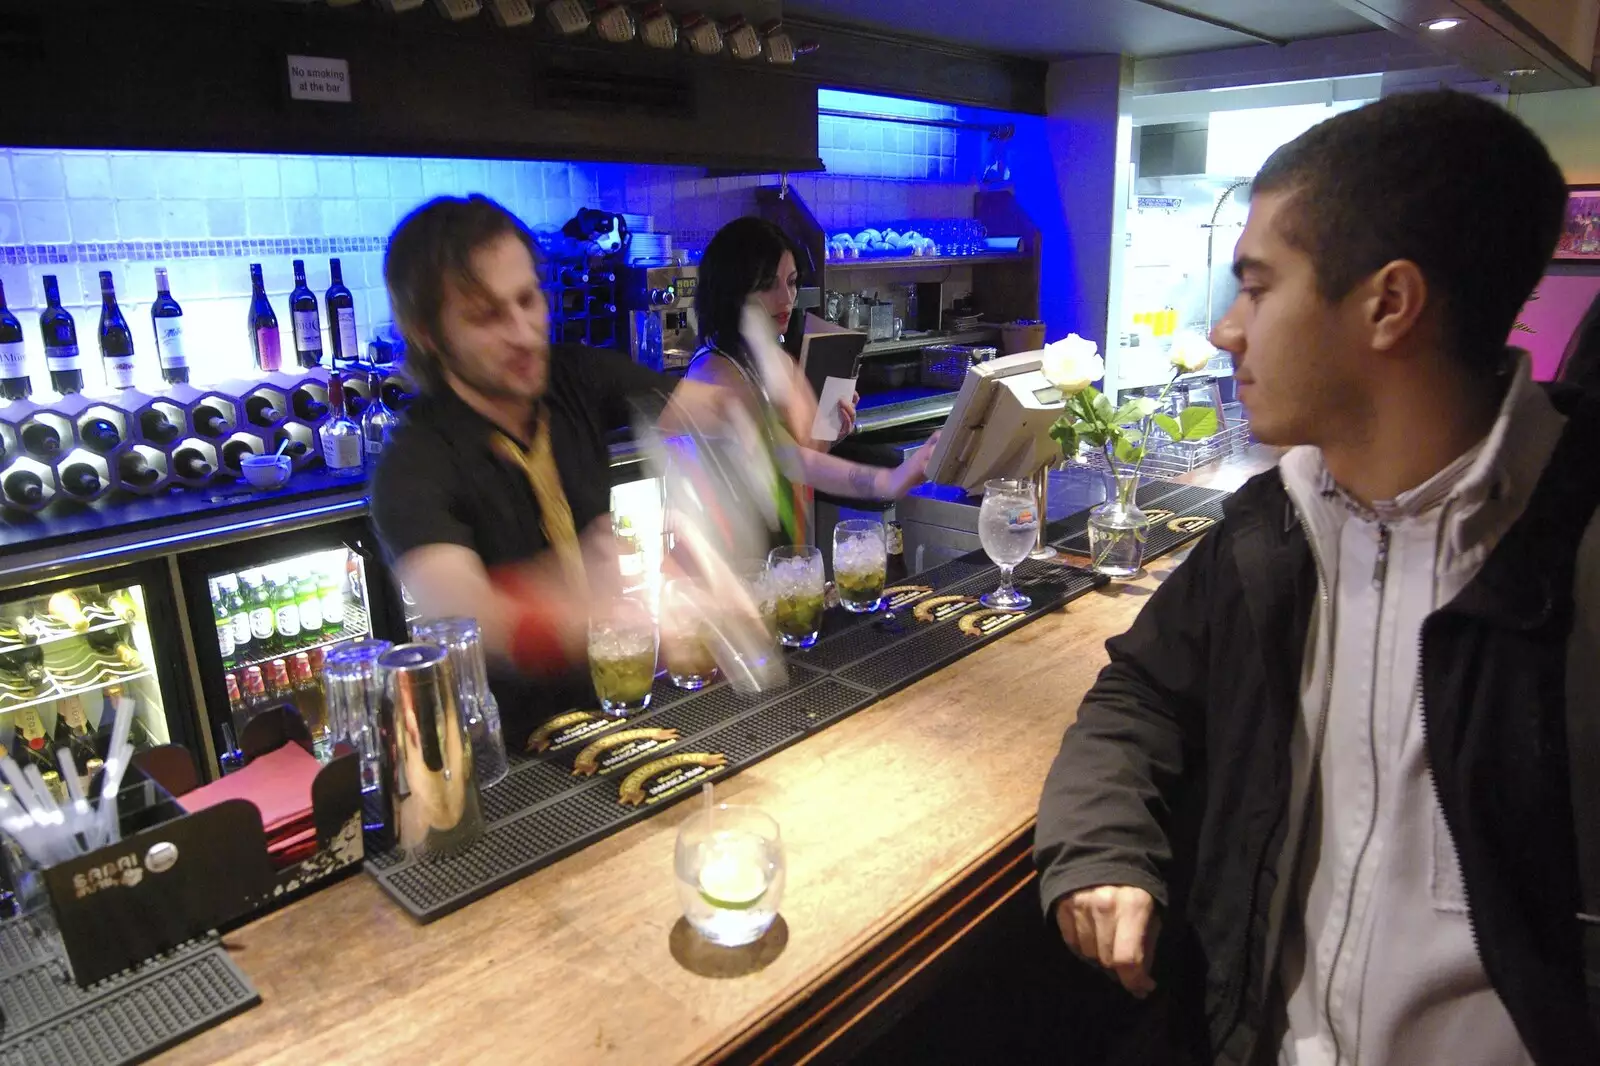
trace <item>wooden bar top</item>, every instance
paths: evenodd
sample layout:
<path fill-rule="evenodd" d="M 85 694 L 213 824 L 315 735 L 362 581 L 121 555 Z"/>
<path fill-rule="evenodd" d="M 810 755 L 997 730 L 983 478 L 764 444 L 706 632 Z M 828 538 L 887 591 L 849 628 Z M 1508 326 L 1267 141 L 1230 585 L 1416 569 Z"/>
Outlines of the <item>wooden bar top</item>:
<path fill-rule="evenodd" d="M 430 925 L 418 925 L 362 874 L 229 933 L 224 943 L 261 993 L 263 1004 L 177 1047 L 158 1060 L 166 1064 L 321 1063 L 690 1063 L 730 1056 L 797 1003 L 873 952 L 964 876 L 1031 829 L 1042 781 L 1077 705 L 1106 659 L 1102 641 L 1126 628 L 1175 559 L 1158 560 L 1140 580 L 1096 591 L 729 779 L 717 788 L 720 801 L 759 806 L 778 820 L 789 872 L 779 925 L 753 950 L 723 952 L 700 945 L 681 920 L 673 872 L 674 832 L 697 804 L 684 802 Z M 1272 452 L 1259 448 L 1184 479 L 1230 489 L 1273 461 Z"/>

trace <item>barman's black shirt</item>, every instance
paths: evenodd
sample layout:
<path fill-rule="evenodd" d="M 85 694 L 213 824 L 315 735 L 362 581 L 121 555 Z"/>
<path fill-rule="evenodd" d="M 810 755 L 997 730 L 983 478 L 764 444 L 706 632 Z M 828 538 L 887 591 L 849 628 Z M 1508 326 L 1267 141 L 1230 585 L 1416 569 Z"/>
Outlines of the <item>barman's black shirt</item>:
<path fill-rule="evenodd" d="M 433 543 L 469 547 L 489 568 L 529 560 L 547 548 L 539 507 L 526 473 L 496 456 L 491 443 L 496 427 L 447 388 L 418 399 L 382 457 L 372 482 L 372 517 L 390 565 L 411 550 Z M 634 403 L 654 417 L 678 382 L 613 351 L 552 345 L 546 395 L 553 455 L 578 532 L 611 509 L 607 433 L 628 425 Z M 592 699 L 585 673 L 560 684 L 525 678 L 491 661 L 490 684 L 499 705 L 508 745 L 519 751 L 527 734 L 544 719 Z"/>

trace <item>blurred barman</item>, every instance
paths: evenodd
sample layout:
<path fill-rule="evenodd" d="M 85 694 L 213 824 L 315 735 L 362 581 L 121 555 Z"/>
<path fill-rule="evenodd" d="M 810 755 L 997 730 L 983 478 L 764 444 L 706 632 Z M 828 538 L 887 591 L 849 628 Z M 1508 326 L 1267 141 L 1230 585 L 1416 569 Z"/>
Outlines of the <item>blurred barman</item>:
<path fill-rule="evenodd" d="M 532 234 L 512 213 L 486 197 L 438 197 L 415 210 L 394 230 L 385 262 L 385 277 L 394 312 L 407 344 L 407 364 L 423 393 L 377 467 L 371 506 L 379 537 L 398 577 L 426 617 L 469 615 L 480 622 L 508 743 L 518 746 L 543 719 L 588 699 L 584 668 L 589 602 L 613 592 L 617 569 L 611 529 L 607 433 L 643 409 L 670 431 L 681 422 L 716 424 L 725 403 L 722 389 L 662 376 L 615 352 L 549 343 L 549 311 L 538 273 L 539 252 Z"/>

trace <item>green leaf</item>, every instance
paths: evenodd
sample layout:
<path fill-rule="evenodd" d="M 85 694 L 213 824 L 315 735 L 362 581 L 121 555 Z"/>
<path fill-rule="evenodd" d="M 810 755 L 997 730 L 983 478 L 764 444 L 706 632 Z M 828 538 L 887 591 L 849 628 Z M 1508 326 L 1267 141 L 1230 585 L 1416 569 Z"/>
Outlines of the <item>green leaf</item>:
<path fill-rule="evenodd" d="M 1180 414 L 1178 420 L 1182 428 L 1181 440 L 1189 441 L 1205 439 L 1216 434 L 1218 430 L 1218 420 L 1216 411 L 1209 407 L 1187 407 Z"/>
<path fill-rule="evenodd" d="M 1111 438 L 1111 433 L 1106 429 L 1090 425 L 1086 425 L 1080 432 L 1081 438 L 1097 448 L 1103 448 Z"/>
<path fill-rule="evenodd" d="M 1145 397 L 1137 397 L 1128 401 L 1116 410 L 1113 420 L 1119 424 L 1125 425 L 1141 422 L 1146 418 L 1153 414 L 1157 406 L 1156 402 L 1153 398 Z"/>
<path fill-rule="evenodd" d="M 1155 425 L 1168 435 L 1174 441 L 1181 440 L 1183 431 L 1177 419 L 1165 414 L 1155 414 L 1152 419 Z"/>
<path fill-rule="evenodd" d="M 1126 464 L 1132 464 L 1142 457 L 1138 452 L 1142 451 L 1126 436 L 1119 436 L 1114 447 L 1114 453 L 1117 459 Z"/>
<path fill-rule="evenodd" d="M 1093 402 L 1093 412 L 1096 420 L 1108 426 L 1116 424 L 1116 410 L 1110 399 L 1103 394 L 1096 393 Z"/>
<path fill-rule="evenodd" d="M 1063 419 L 1058 421 L 1051 427 L 1050 436 L 1059 443 L 1064 459 L 1072 459 L 1079 452 L 1079 434 L 1076 426 Z"/>

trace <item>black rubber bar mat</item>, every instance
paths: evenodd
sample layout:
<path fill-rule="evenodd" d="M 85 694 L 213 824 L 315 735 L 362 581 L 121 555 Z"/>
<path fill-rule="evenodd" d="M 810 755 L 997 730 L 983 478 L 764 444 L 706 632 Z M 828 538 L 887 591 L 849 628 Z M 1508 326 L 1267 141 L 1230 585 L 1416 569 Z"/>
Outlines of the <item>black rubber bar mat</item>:
<path fill-rule="evenodd" d="M 1157 559 L 1197 537 L 1219 522 L 1223 518 L 1222 504 L 1231 494 L 1196 486 L 1187 486 L 1168 481 L 1155 481 L 1144 484 L 1136 492 L 1136 502 L 1151 518 L 1144 554 L 1145 561 Z M 1087 526 L 1088 511 L 1083 511 L 1051 524 L 1047 531 L 1050 545 L 1068 552 L 1087 557 L 1089 553 Z"/>
<path fill-rule="evenodd" d="M 0 925 L 0 1066 L 107 1066 L 144 1061 L 192 1036 L 260 1003 L 260 996 L 214 937 L 198 940 L 85 989 L 72 981 L 55 936 L 38 932 L 26 921 L 13 920 Z"/>
<path fill-rule="evenodd" d="M 951 561 L 902 583 L 892 610 L 861 616 L 830 609 L 816 647 L 788 653 L 789 684 L 774 692 L 743 696 L 721 681 L 695 693 L 681 692 L 659 679 L 649 711 L 617 722 L 584 710 L 560 717 L 535 738 L 542 750 L 533 755 L 513 755 L 510 774 L 483 795 L 487 832 L 459 855 L 416 858 L 368 854 L 368 872 L 411 915 L 424 923 L 439 918 L 695 793 L 703 780 L 726 777 L 881 699 L 1106 582 L 1083 569 L 1030 561 L 1017 568 L 1018 585 L 1035 600 L 1029 611 L 1010 615 L 984 610 L 975 600 L 998 585 L 998 570 L 978 554 Z"/>

